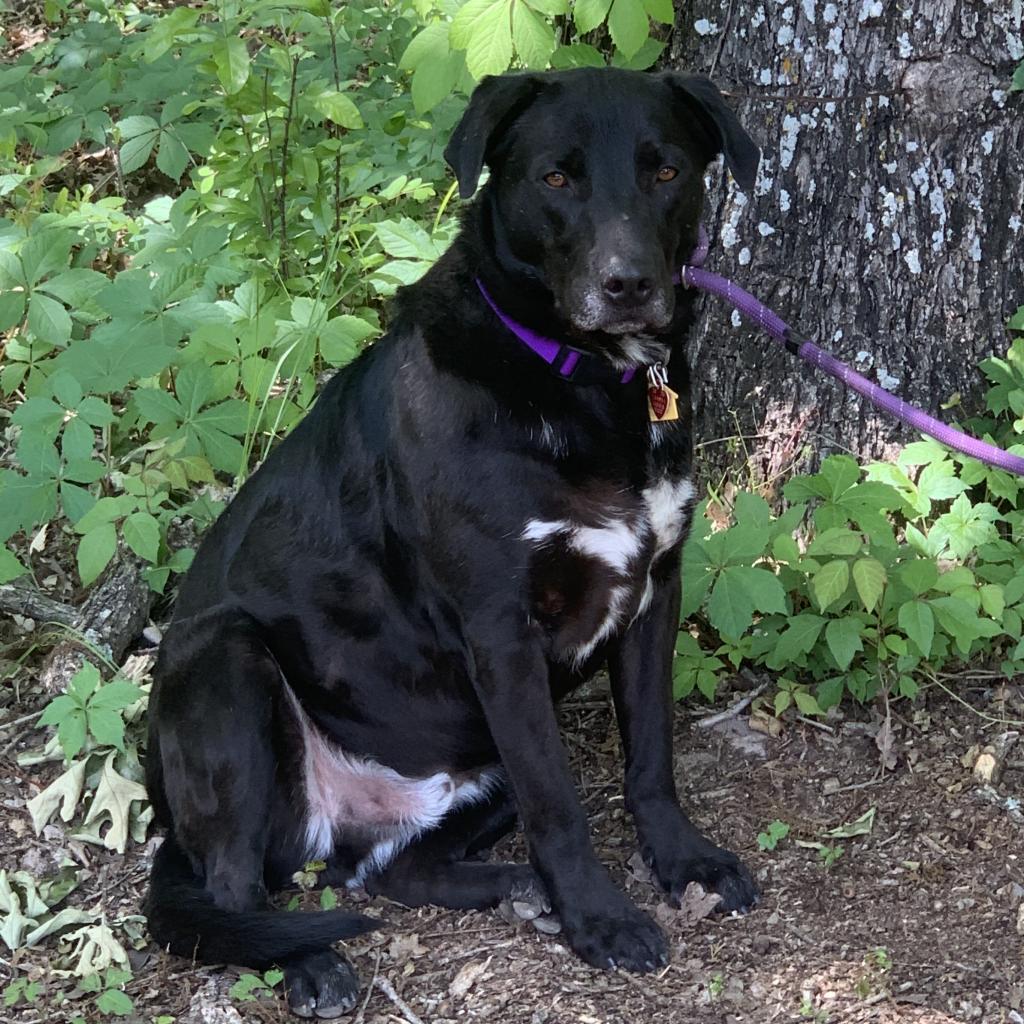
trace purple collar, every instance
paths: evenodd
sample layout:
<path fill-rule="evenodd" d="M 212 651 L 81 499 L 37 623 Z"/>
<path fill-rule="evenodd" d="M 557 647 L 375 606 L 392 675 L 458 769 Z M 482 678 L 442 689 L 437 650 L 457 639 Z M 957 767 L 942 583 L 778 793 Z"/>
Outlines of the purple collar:
<path fill-rule="evenodd" d="M 620 374 L 592 354 L 556 340 L 541 335 L 514 320 L 501 310 L 487 291 L 481 280 L 477 278 L 475 282 L 482 296 L 505 327 L 525 345 L 548 364 L 556 376 L 561 379 L 583 384 L 619 382 L 626 385 L 635 377 L 637 367 L 631 367 Z"/>

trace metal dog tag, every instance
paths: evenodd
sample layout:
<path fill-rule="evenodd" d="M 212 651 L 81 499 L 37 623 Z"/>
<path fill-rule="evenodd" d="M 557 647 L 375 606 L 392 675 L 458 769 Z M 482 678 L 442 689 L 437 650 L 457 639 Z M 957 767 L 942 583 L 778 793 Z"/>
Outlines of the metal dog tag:
<path fill-rule="evenodd" d="M 673 421 L 678 419 L 677 393 L 667 386 L 667 373 L 664 366 L 659 363 L 648 368 L 647 372 L 648 384 L 648 412 L 650 421 L 655 422 Z"/>

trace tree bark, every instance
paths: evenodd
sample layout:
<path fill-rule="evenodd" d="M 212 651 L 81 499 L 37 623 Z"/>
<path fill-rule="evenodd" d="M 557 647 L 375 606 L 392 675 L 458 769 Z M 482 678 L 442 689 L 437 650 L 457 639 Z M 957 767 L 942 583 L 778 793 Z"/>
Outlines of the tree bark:
<path fill-rule="evenodd" d="M 978 360 L 1007 346 L 1005 319 L 1023 302 L 1024 96 L 1006 91 L 1021 54 L 1021 0 L 910 0 L 902 4 L 874 0 L 828 3 L 814 0 L 688 0 L 676 3 L 677 21 L 668 66 L 709 74 L 720 86 L 763 151 L 757 187 L 748 197 L 713 173 L 706 213 L 713 246 L 706 266 L 734 279 L 778 311 L 796 330 L 898 395 L 942 417 L 941 404 L 960 393 L 970 410 L 984 388 Z M 839 450 L 876 458 L 915 438 L 911 432 L 736 318 L 722 301 L 708 296 L 691 347 L 695 385 L 696 438 L 711 478 L 741 458 L 768 491 L 790 464 L 805 466 Z"/>

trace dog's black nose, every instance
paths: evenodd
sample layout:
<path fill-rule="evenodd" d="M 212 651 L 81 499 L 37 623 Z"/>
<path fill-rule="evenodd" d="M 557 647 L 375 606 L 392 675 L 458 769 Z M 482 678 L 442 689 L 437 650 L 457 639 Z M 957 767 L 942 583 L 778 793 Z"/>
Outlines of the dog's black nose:
<path fill-rule="evenodd" d="M 635 272 L 624 271 L 607 276 L 602 284 L 605 297 L 616 306 L 631 308 L 643 305 L 650 299 L 653 289 L 653 284 L 650 278 Z"/>

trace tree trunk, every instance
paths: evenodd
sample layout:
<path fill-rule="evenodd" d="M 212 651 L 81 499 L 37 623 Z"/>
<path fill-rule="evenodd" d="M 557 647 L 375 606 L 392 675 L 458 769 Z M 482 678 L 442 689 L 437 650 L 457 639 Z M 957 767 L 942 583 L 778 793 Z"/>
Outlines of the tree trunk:
<path fill-rule="evenodd" d="M 688 0 L 680 2 L 668 66 L 707 73 L 720 85 L 763 151 L 758 185 L 749 197 L 714 176 L 706 213 L 713 246 L 706 266 L 734 279 L 777 310 L 797 330 L 905 399 L 941 416 L 940 406 L 959 392 L 970 409 L 984 387 L 977 361 L 1006 347 L 1005 319 L 1024 301 L 1024 124 L 1022 95 L 1007 93 L 1014 66 L 1021 57 L 1021 0 L 915 0 L 901 4 L 871 0 L 831 4 L 813 0 Z M 691 349 L 695 383 L 696 437 L 711 476 L 740 457 L 768 484 L 795 461 L 802 466 L 836 450 L 880 458 L 914 437 L 910 431 L 734 317 L 723 301 L 708 296 Z"/>

